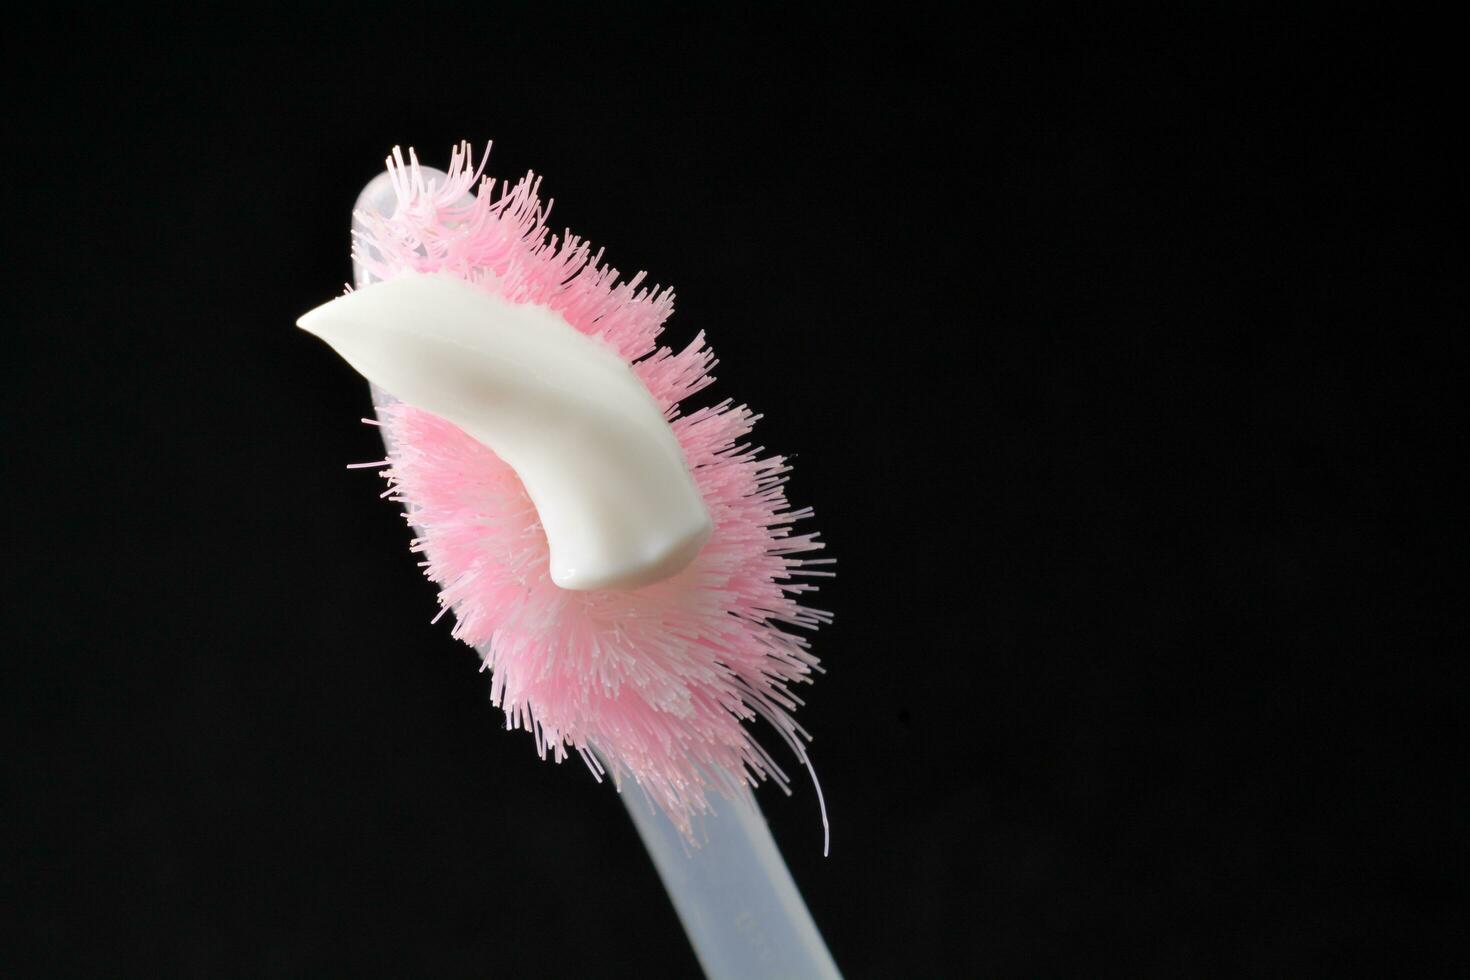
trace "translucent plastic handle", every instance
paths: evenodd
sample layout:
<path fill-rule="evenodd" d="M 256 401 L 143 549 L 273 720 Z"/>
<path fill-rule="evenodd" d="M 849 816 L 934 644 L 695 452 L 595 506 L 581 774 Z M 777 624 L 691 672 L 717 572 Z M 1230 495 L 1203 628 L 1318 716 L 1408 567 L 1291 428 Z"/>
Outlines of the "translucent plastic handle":
<path fill-rule="evenodd" d="M 703 840 L 697 849 L 687 849 L 680 833 L 662 813 L 655 810 L 637 787 L 626 787 L 621 795 L 660 875 L 704 971 L 711 980 L 742 978 L 841 978 L 752 797 L 732 801 L 713 793 L 710 800 L 715 811 L 702 821 Z"/>
<path fill-rule="evenodd" d="M 752 980 L 759 977 L 786 980 L 840 980 L 840 975 L 782 859 L 767 826 L 750 794 L 735 802 L 712 793 L 713 812 L 702 820 L 700 846 L 691 848 L 665 816 L 650 804 L 642 790 L 629 784 L 621 796 L 665 886 L 703 970 L 711 980 Z M 391 214 L 397 202 L 390 176 L 385 172 L 369 183 L 359 197 L 354 210 Z M 366 269 L 354 261 L 354 279 L 358 288 L 373 281 Z M 386 405 L 392 397 L 377 387 L 373 389 L 374 405 Z M 426 179 L 444 179 L 444 173 L 421 167 Z"/>

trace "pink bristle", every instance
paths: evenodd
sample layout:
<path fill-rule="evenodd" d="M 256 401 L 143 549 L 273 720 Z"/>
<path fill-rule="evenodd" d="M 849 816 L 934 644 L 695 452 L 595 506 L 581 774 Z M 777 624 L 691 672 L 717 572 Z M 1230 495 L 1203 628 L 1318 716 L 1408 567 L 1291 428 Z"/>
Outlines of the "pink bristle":
<path fill-rule="evenodd" d="M 731 796 L 743 785 L 769 778 L 786 790 L 788 779 L 741 722 L 764 717 L 805 764 L 804 731 L 789 714 L 798 702 L 788 685 L 808 680 L 819 662 L 787 627 L 814 628 L 831 617 L 796 600 L 815 587 L 792 577 L 813 575 L 796 556 L 823 547 L 812 533 L 792 535 L 791 525 L 811 512 L 789 510 L 783 487 L 789 467 L 744 443 L 757 415 L 728 401 L 681 416 L 677 403 L 710 384 L 714 357 L 701 334 L 680 352 L 656 346 L 663 324 L 673 310 L 673 290 L 644 287 L 642 272 L 625 283 L 581 238 L 551 237 L 533 173 L 496 195 L 466 143 L 454 150 L 447 177 L 431 184 L 411 151 L 406 164 L 397 148 L 388 162 L 399 205 L 392 216 L 364 215 L 355 254 L 375 278 L 389 279 L 405 270 L 450 273 L 516 302 L 540 304 L 556 311 L 576 329 L 601 340 L 628 361 L 670 420 L 715 525 L 711 538 L 694 562 L 673 578 L 633 591 L 568 592 L 551 583 L 547 547 L 535 510 L 511 467 L 452 424 L 410 405 L 395 402 L 379 411 L 390 451 L 384 476 L 420 535 L 413 544 L 445 607 L 456 614 L 453 635 L 480 650 L 492 675 L 491 698 L 513 726 L 533 733 L 539 754 L 561 761 L 575 750 L 600 778 L 599 756 L 616 782 L 630 775 L 688 836 L 710 789 Z"/>

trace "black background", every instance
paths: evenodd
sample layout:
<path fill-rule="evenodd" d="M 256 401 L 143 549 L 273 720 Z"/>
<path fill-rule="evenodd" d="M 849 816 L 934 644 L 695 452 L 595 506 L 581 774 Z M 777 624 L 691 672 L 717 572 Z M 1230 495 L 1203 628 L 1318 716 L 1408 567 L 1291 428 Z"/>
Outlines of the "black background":
<path fill-rule="evenodd" d="M 555 220 L 607 246 L 612 263 L 678 287 L 674 342 L 706 329 L 721 359 L 717 389 L 765 412 L 759 441 L 796 457 L 793 502 L 812 505 L 841 575 L 821 599 L 838 617 L 815 641 L 828 669 L 802 709 L 833 820 L 832 857 L 823 860 L 814 794 L 760 794 L 771 824 L 838 962 L 851 977 L 1458 973 L 1446 941 L 1465 924 L 1464 764 L 1425 764 L 1453 739 L 1464 633 L 1446 611 L 1463 584 L 1442 572 L 1465 502 L 1443 474 L 1462 443 L 1463 257 L 1435 232 L 1463 204 L 1464 168 L 1448 154 L 1456 116 L 1436 109 L 1451 63 L 1431 42 L 1441 25 L 1334 12 L 1330 22 L 1260 10 L 986 14 L 977 24 L 908 7 L 619 14 L 577 8 L 432 10 L 403 5 L 346 13 L 264 13 L 239 23 L 62 16 L 7 27 L 6 348 L 7 593 L 5 798 L 7 974 L 690 976 L 698 969 L 619 801 L 579 766 L 538 763 L 528 735 L 504 733 L 472 653 L 451 640 L 375 476 L 342 466 L 380 457 L 363 381 L 292 322 L 350 277 L 345 231 L 353 198 L 395 143 L 442 167 L 455 140 L 495 141 L 491 174 L 545 173 Z"/>

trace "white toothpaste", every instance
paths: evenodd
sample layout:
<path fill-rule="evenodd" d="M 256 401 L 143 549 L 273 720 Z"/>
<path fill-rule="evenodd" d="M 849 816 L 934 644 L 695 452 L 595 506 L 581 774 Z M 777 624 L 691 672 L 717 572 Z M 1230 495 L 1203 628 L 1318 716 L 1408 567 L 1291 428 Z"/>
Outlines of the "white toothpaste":
<path fill-rule="evenodd" d="M 529 304 L 515 304 L 454 278 L 407 272 L 340 297 L 300 317 L 297 325 L 322 339 L 367 379 L 400 400 L 442 417 L 494 452 L 516 471 L 537 511 L 549 544 L 551 578 L 562 589 L 632 589 L 674 575 L 690 563 L 708 538 L 713 527 L 672 430 L 645 387 L 618 355 L 594 338 L 583 335 L 552 310 Z"/>

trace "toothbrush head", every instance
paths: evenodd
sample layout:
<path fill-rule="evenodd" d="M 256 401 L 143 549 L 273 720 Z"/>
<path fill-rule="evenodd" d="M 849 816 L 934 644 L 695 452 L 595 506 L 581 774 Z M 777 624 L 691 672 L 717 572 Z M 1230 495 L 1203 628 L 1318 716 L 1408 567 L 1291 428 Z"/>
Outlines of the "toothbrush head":
<path fill-rule="evenodd" d="M 505 712 L 508 726 L 532 732 L 539 755 L 561 761 L 576 752 L 597 777 L 632 778 L 687 836 L 693 837 L 692 817 L 707 810 L 710 790 L 732 797 L 765 778 L 787 787 L 787 776 L 744 723 L 765 719 L 805 765 L 804 732 L 790 714 L 800 702 L 790 687 L 809 680 L 818 663 L 801 631 L 831 620 L 802 601 L 829 561 L 804 557 L 824 547 L 814 533 L 793 530 L 811 511 L 790 509 L 783 489 L 790 468 L 782 457 L 764 457 L 746 441 L 757 415 L 729 400 L 682 415 L 678 403 L 710 384 L 714 357 L 701 334 L 682 351 L 658 346 L 659 333 L 673 309 L 673 291 L 645 286 L 642 272 L 625 282 L 579 237 L 550 237 L 535 174 L 498 191 L 464 143 L 455 150 L 445 179 L 428 180 L 411 151 L 407 163 L 396 148 L 388 163 L 398 204 L 391 215 L 359 213 L 355 256 L 377 281 L 424 274 L 455 277 L 502 303 L 534 305 L 601 345 L 627 365 L 667 423 L 708 518 L 707 540 L 675 574 L 634 588 L 568 589 L 553 580 L 547 532 L 527 487 L 509 462 L 457 424 L 405 399 L 378 408 L 389 453 L 384 476 L 418 534 L 412 545 L 439 591 L 441 611 L 454 611 L 453 635 L 476 649 L 491 674 L 491 700 Z"/>

